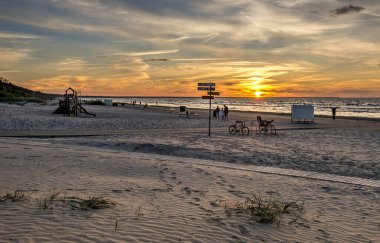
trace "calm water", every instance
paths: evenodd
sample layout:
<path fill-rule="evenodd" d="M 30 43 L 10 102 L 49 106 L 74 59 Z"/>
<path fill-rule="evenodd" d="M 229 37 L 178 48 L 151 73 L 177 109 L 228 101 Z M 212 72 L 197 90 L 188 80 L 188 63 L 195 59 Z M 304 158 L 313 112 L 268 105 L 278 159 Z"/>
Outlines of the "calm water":
<path fill-rule="evenodd" d="M 231 110 L 250 111 L 275 112 L 278 113 L 291 113 L 291 104 L 312 104 L 314 107 L 314 113 L 317 115 L 331 115 L 331 107 L 337 107 L 337 116 L 376 118 L 380 118 L 380 98 L 215 98 L 212 102 L 212 107 L 227 105 Z M 111 98 L 115 102 L 125 102 L 130 103 L 135 100 L 138 105 L 141 100 L 141 104 L 155 105 L 157 101 L 159 106 L 176 107 L 184 105 L 190 108 L 208 108 L 209 105 L 208 100 L 203 100 L 199 98 L 121 98 Z M 104 100 L 104 97 L 98 99 Z"/>

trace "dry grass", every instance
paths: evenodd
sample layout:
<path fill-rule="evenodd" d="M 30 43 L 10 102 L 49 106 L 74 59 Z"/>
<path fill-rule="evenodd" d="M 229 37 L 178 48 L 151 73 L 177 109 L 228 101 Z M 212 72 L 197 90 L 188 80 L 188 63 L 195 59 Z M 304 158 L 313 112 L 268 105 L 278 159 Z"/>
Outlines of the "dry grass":
<path fill-rule="evenodd" d="M 95 209 L 101 209 L 108 208 L 116 204 L 112 202 L 112 201 L 101 196 L 94 195 L 87 198 L 81 198 L 77 197 L 69 196 L 60 192 L 55 192 L 55 191 L 42 198 L 38 201 L 40 209 L 51 209 L 54 207 L 62 206 L 66 207 L 70 207 L 73 209 L 80 209 L 84 210 Z"/>
<path fill-rule="evenodd" d="M 20 189 L 16 189 L 13 193 L 8 193 L 8 192 L 3 196 L 0 197 L 0 202 L 6 201 L 8 200 L 14 202 L 20 201 L 24 201 L 29 200 L 29 198 L 25 193 L 24 191 Z"/>
<path fill-rule="evenodd" d="M 53 191 L 53 192 L 42 198 L 38 201 L 39 207 L 41 209 L 52 209 L 54 205 L 55 206 L 60 202 L 64 202 L 66 197 L 65 194 L 63 197 L 60 191 L 57 192 Z"/>
<path fill-rule="evenodd" d="M 264 196 L 262 193 L 256 194 L 253 193 L 245 198 L 245 200 L 241 202 L 237 202 L 233 205 L 229 206 L 225 202 L 225 212 L 227 217 L 231 217 L 233 212 L 237 215 L 249 215 L 251 219 L 257 222 L 262 223 L 266 223 L 279 222 L 283 215 L 289 215 L 291 219 L 290 223 L 296 221 L 301 215 L 304 209 L 304 202 L 299 203 L 294 201 L 285 201 L 281 199 L 275 199 L 270 196 Z"/>
<path fill-rule="evenodd" d="M 84 199 L 79 199 L 80 201 L 80 208 L 84 210 L 95 209 L 100 209 L 109 208 L 115 204 L 112 201 L 101 196 L 94 195 Z"/>

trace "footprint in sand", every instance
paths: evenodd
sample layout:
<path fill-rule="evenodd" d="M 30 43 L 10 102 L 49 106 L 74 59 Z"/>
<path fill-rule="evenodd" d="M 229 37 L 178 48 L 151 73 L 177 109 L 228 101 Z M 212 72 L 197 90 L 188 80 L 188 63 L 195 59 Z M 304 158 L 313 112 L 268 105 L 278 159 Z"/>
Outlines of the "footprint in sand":
<path fill-rule="evenodd" d="M 173 188 L 174 186 L 168 183 L 166 183 L 166 186 L 170 187 L 168 188 Z"/>
<path fill-rule="evenodd" d="M 235 196 L 242 197 L 240 196 L 244 196 L 245 193 L 240 191 L 234 190 L 228 190 L 228 192 Z"/>
<path fill-rule="evenodd" d="M 244 235 L 249 234 L 249 233 L 248 229 L 244 226 L 242 225 L 238 225 L 238 228 L 242 235 L 243 234 Z"/>
<path fill-rule="evenodd" d="M 112 192 L 117 193 L 122 193 L 125 191 L 122 189 L 113 189 Z"/>
<path fill-rule="evenodd" d="M 176 174 L 177 173 L 173 172 L 169 175 L 172 175 L 170 178 L 173 180 L 176 180 L 177 178 L 178 177 L 173 175 L 176 175 Z"/>
<path fill-rule="evenodd" d="M 163 182 L 167 183 L 167 181 L 164 176 L 160 175 L 160 180 Z"/>
<path fill-rule="evenodd" d="M 318 231 L 322 233 L 322 235 L 326 238 L 328 238 L 330 234 L 324 230 L 322 229 L 318 229 Z"/>
<path fill-rule="evenodd" d="M 216 182 L 216 184 L 224 186 L 226 184 L 222 182 L 217 181 L 219 182 Z"/>
<path fill-rule="evenodd" d="M 187 195 L 191 195 L 192 191 L 189 187 L 183 187 L 185 188 L 181 189 L 185 191 Z"/>
<path fill-rule="evenodd" d="M 169 187 L 167 188 L 155 188 L 151 189 L 151 191 L 158 192 L 167 192 L 174 191 Z"/>
<path fill-rule="evenodd" d="M 210 201 L 210 205 L 213 207 L 219 207 L 220 205 L 215 201 L 211 202 Z"/>
<path fill-rule="evenodd" d="M 196 168 L 195 171 L 198 172 L 204 172 L 204 170 L 199 168 Z"/>
<path fill-rule="evenodd" d="M 190 201 L 191 202 L 186 202 L 191 205 L 200 206 L 200 205 L 201 204 L 197 203 Z"/>
<path fill-rule="evenodd" d="M 234 240 L 240 241 L 240 238 L 238 236 L 232 235 L 231 238 L 233 241 L 234 242 L 236 241 Z"/>

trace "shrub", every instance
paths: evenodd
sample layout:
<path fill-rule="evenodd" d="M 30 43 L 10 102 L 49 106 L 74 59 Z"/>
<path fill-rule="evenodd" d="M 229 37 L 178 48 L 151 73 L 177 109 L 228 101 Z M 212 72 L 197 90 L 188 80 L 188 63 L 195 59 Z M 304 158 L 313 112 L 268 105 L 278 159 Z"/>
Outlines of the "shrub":
<path fill-rule="evenodd" d="M 235 203 L 232 207 L 226 206 L 225 212 L 227 216 L 231 216 L 231 211 L 238 215 L 241 214 L 246 214 L 250 216 L 254 221 L 261 223 L 270 223 L 280 221 L 282 215 L 287 214 L 294 218 L 293 219 L 292 222 L 302 214 L 304 207 L 304 202 L 300 203 L 293 201 L 287 202 L 280 199 L 274 199 L 270 196 L 271 197 L 266 197 L 261 194 L 262 193 L 256 194 L 253 193 L 251 196 L 247 196 L 244 201 Z"/>

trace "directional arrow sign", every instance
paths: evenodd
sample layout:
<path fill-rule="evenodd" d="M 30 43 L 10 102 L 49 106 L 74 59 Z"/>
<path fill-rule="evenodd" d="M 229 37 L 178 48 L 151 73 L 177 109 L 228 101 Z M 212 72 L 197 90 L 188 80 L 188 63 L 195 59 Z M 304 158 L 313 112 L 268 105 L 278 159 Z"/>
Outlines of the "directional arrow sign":
<path fill-rule="evenodd" d="M 198 87 L 198 90 L 202 90 L 211 91 L 209 90 L 214 91 L 215 89 L 215 87 L 210 87 L 212 86 L 208 87 Z"/>
<path fill-rule="evenodd" d="M 198 83 L 198 86 L 215 86 L 215 83 Z"/>
<path fill-rule="evenodd" d="M 208 95 L 214 95 L 219 96 L 220 94 L 220 92 L 208 92 Z"/>
<path fill-rule="evenodd" d="M 202 96 L 202 99 L 214 99 L 214 96 Z"/>

